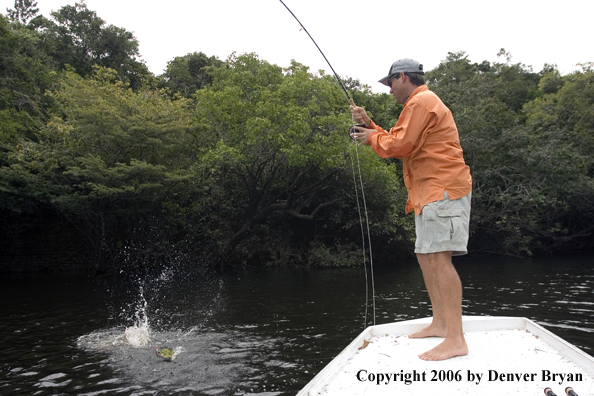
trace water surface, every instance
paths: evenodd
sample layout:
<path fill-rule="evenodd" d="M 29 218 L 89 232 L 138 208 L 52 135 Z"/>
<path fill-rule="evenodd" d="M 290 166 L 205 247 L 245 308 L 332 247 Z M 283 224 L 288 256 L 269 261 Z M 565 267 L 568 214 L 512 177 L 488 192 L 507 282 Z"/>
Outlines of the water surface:
<path fill-rule="evenodd" d="M 48 395 L 293 395 L 310 380 L 364 328 L 366 299 L 365 275 L 363 269 L 276 270 L 241 271 L 230 274 L 196 274 L 172 266 L 150 275 L 138 276 L 60 278 L 45 276 L 1 280 L 0 295 L 2 307 L 0 326 L 3 348 L 0 364 L 0 395 Z M 537 259 L 463 258 L 455 260 L 464 288 L 464 315 L 522 316 L 532 319 L 590 354 L 594 354 L 594 257 L 576 257 Z M 430 307 L 420 271 L 414 262 L 375 264 L 375 320 L 377 324 L 430 316 Z M 179 352 L 173 362 L 162 361 L 155 354 L 155 346 L 167 346 Z M 368 299 L 368 325 L 373 322 L 373 298 Z"/>

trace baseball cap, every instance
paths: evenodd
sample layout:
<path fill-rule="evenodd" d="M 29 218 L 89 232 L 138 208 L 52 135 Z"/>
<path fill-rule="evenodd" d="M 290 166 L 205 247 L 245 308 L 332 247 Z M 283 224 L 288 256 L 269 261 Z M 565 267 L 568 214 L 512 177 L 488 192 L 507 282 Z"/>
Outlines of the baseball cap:
<path fill-rule="evenodd" d="M 417 61 L 412 59 L 404 58 L 406 59 L 400 59 L 393 63 L 390 69 L 388 76 L 387 76 L 382 79 L 378 81 L 385 85 L 388 80 L 397 74 L 401 72 L 406 72 L 424 74 L 423 67 L 424 66 Z"/>

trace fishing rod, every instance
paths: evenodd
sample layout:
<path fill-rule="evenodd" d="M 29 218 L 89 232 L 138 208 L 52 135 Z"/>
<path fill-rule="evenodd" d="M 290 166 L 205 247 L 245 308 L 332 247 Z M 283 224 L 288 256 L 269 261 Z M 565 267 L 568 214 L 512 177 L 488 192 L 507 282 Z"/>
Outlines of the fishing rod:
<path fill-rule="evenodd" d="M 354 106 L 355 105 L 354 101 L 350 96 L 343 83 L 323 52 L 310 34 L 301 22 L 296 16 L 282 0 L 279 0 L 283 5 L 291 14 L 297 21 L 310 38 L 325 60 L 331 69 L 334 75 L 340 86 L 344 92 L 350 104 Z"/>
<path fill-rule="evenodd" d="M 369 250 L 371 276 L 373 311 L 373 325 L 375 325 L 375 292 L 373 266 L 373 258 L 372 253 L 368 214 L 360 166 L 357 146 L 355 145 L 356 156 L 359 173 L 359 178 L 364 210 L 366 219 L 367 231 L 367 235 Z M 309 37 L 321 54 L 334 74 L 337 81 L 344 92 L 349 102 L 352 106 L 356 106 L 354 100 L 351 98 L 342 81 L 319 46 L 305 27 L 297 17 L 282 0 L 279 0 L 299 24 Z M 356 179 L 352 155 L 351 158 L 351 163 L 353 167 L 353 177 L 355 185 L 355 190 L 357 197 L 357 205 L 359 212 L 361 226 L 363 245 L 363 250 L 365 253 L 365 240 L 361 215 L 358 192 L 356 183 Z M 365 265 L 365 258 L 364 260 L 366 287 L 366 301 L 365 308 L 364 329 L 367 325 L 368 290 L 367 269 Z M 364 126 L 357 124 L 349 129 L 349 136 L 355 126 Z"/>

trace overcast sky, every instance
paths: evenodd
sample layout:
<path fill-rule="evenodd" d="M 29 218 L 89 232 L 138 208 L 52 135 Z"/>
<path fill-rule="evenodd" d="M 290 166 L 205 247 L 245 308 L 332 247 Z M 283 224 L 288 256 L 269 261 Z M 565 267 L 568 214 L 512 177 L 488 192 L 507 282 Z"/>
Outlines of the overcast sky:
<path fill-rule="evenodd" d="M 566 0 L 562 2 L 507 0 L 483 2 L 467 0 L 404 2 L 385 0 L 283 0 L 314 38 L 338 74 L 358 79 L 379 93 L 386 89 L 376 81 L 387 75 L 391 63 L 400 58 L 413 58 L 422 63 L 427 71 L 433 69 L 451 52 L 465 51 L 472 62 L 497 61 L 497 54 L 502 47 L 512 55 L 512 63 L 522 63 L 540 72 L 545 63 L 556 64 L 563 75 L 576 69 L 576 63 L 594 62 L 592 19 L 594 12 L 594 0 Z M 224 61 L 234 50 L 238 53 L 255 52 L 262 59 L 286 68 L 292 58 L 316 71 L 322 69 L 331 72 L 325 61 L 300 25 L 278 0 L 172 0 L 162 1 L 140 0 L 86 0 L 87 6 L 106 22 L 132 32 L 138 40 L 142 57 L 151 71 L 159 76 L 174 57 L 201 51 Z M 40 13 L 46 16 L 65 5 L 74 4 L 75 0 L 36 0 Z M 0 12 L 14 7 L 14 0 L 0 0 Z"/>

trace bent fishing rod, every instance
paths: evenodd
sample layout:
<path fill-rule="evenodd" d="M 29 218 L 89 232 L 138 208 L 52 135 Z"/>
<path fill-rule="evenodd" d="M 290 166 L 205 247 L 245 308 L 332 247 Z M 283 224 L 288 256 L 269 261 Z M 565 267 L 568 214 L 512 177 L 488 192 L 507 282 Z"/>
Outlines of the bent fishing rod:
<path fill-rule="evenodd" d="M 351 105 L 355 106 L 354 100 L 351 98 L 342 81 L 328 60 L 325 55 L 306 28 L 296 16 L 282 0 L 279 0 L 283 5 L 296 20 L 307 34 L 321 54 L 329 66 L 333 73 L 337 81 L 344 92 L 348 100 Z"/>
<path fill-rule="evenodd" d="M 373 325 L 375 325 L 375 291 L 373 267 L 373 260 L 371 244 L 371 238 L 369 226 L 369 221 L 366 202 L 363 185 L 363 181 L 360 168 L 358 152 L 355 145 L 355 149 L 357 154 L 357 163 L 359 170 L 359 179 L 361 186 L 361 191 L 367 226 L 367 235 L 369 250 L 369 254 L 371 274 L 372 295 L 373 305 Z M 321 54 L 334 74 L 337 81 L 344 92 L 350 104 L 355 106 L 355 102 L 350 96 L 343 83 L 321 49 L 302 23 L 283 1 L 284 0 L 279 0 L 283 5 L 296 20 L 309 37 Z M 359 199 L 356 184 L 356 180 L 353 161 L 351 156 L 351 160 L 353 168 L 353 176 L 355 184 L 355 191 L 357 195 L 357 203 L 361 225 L 363 247 L 363 251 L 365 251 L 365 238 L 359 203 Z M 365 266 L 366 292 L 366 296 L 364 328 L 367 326 L 367 309 L 368 305 L 367 274 L 367 269 Z M 355 125 L 349 129 L 349 136 L 354 127 L 363 125 Z"/>

